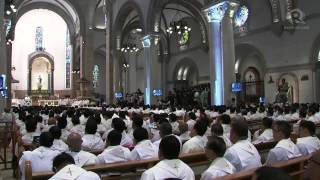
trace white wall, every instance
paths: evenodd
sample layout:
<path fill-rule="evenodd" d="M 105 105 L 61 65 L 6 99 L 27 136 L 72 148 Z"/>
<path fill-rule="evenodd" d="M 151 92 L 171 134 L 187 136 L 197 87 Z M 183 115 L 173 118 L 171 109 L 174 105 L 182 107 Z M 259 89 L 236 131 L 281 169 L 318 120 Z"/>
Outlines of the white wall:
<path fill-rule="evenodd" d="M 43 46 L 49 54 L 51 54 L 54 58 L 55 67 L 54 76 L 54 90 L 66 90 L 65 85 L 65 77 L 66 75 L 65 70 L 66 48 L 66 36 L 67 26 L 64 20 L 60 16 L 53 12 L 48 10 L 40 9 L 36 9 L 28 12 L 22 16 L 19 20 L 16 25 L 15 34 L 15 40 L 13 44 L 12 65 L 17 69 L 13 73 L 14 78 L 21 82 L 17 85 L 17 90 L 27 90 L 28 74 L 28 55 L 35 51 L 35 33 L 38 26 L 43 26 Z"/>

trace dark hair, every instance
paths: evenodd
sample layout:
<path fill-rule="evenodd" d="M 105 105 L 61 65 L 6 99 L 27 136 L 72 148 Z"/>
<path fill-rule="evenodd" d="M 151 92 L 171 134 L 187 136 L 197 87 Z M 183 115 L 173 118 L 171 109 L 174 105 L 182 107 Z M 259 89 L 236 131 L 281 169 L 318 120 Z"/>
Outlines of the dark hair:
<path fill-rule="evenodd" d="M 61 135 L 61 129 L 57 126 L 52 126 L 49 130 L 49 131 L 52 135 L 54 139 L 60 139 Z"/>
<path fill-rule="evenodd" d="M 40 146 L 42 146 L 50 148 L 53 144 L 54 139 L 51 133 L 49 132 L 43 132 L 42 134 L 41 132 L 40 139 Z"/>
<path fill-rule="evenodd" d="M 118 130 L 113 130 L 108 134 L 107 139 L 109 144 L 107 145 L 114 146 L 120 145 L 122 137 L 121 131 L 120 133 Z"/>
<path fill-rule="evenodd" d="M 96 114 L 95 113 L 94 118 L 96 122 L 96 124 L 100 124 L 101 122 L 101 118 L 100 114 Z"/>
<path fill-rule="evenodd" d="M 73 125 L 77 125 L 80 124 L 79 116 L 75 115 L 72 117 L 72 121 Z"/>
<path fill-rule="evenodd" d="M 143 140 L 149 139 L 148 138 L 148 131 L 144 128 L 140 127 L 140 128 L 135 129 L 133 133 L 133 136 L 136 142 L 137 143 Z"/>
<path fill-rule="evenodd" d="M 231 131 L 233 131 L 239 138 L 239 139 L 243 140 L 248 138 L 248 125 L 246 121 L 244 120 L 236 120 L 231 123 Z"/>
<path fill-rule="evenodd" d="M 58 119 L 58 123 L 57 124 L 60 129 L 65 129 L 67 125 L 67 121 L 65 117 L 61 117 L 59 118 Z"/>
<path fill-rule="evenodd" d="M 276 121 L 276 126 L 278 127 L 278 131 L 282 132 L 285 138 L 290 138 L 292 129 L 291 125 L 287 122 L 285 121 Z"/>
<path fill-rule="evenodd" d="M 213 136 L 211 137 L 210 137 L 208 142 L 206 148 L 213 151 L 218 157 L 223 157 L 226 150 L 226 145 L 223 139 L 217 136 Z"/>
<path fill-rule="evenodd" d="M 119 113 L 119 117 L 122 119 L 126 119 L 127 112 L 125 111 L 120 111 Z"/>
<path fill-rule="evenodd" d="M 225 114 L 222 114 L 220 117 L 222 125 L 223 124 L 230 124 L 231 123 L 231 119 L 229 115 Z"/>
<path fill-rule="evenodd" d="M 135 115 L 132 119 L 132 124 L 137 128 L 138 128 L 143 126 L 143 120 L 141 116 L 139 115 Z"/>
<path fill-rule="evenodd" d="M 265 117 L 262 119 L 262 124 L 265 128 L 270 129 L 272 126 L 273 120 L 271 118 Z"/>
<path fill-rule="evenodd" d="M 197 133 L 197 135 L 202 136 L 206 133 L 207 129 L 207 123 L 201 120 L 197 121 L 194 125 L 193 128 Z"/>
<path fill-rule="evenodd" d="M 119 131 L 122 132 L 125 130 L 126 130 L 126 125 L 124 121 L 120 118 L 115 118 L 113 119 L 112 120 L 112 125 L 114 129 Z"/>
<path fill-rule="evenodd" d="M 168 123 L 164 123 L 160 124 L 159 130 L 161 136 L 162 134 L 162 137 L 172 134 L 172 126 Z"/>
<path fill-rule="evenodd" d="M 34 115 L 34 119 L 39 123 L 42 123 L 43 118 L 42 117 L 42 116 L 36 115 L 35 117 Z"/>
<path fill-rule="evenodd" d="M 194 112 L 191 112 L 187 115 L 191 118 L 190 119 L 196 120 L 196 116 Z"/>
<path fill-rule="evenodd" d="M 222 136 L 223 134 L 223 128 L 221 124 L 219 123 L 214 123 L 216 124 L 212 124 L 211 129 L 212 134 L 216 135 L 217 136 Z"/>
<path fill-rule="evenodd" d="M 177 121 L 177 117 L 176 114 L 172 113 L 170 115 L 169 113 L 169 118 L 170 122 L 176 122 Z"/>
<path fill-rule="evenodd" d="M 49 114 L 49 118 L 53 118 L 54 116 L 54 111 L 50 111 Z"/>
<path fill-rule="evenodd" d="M 85 129 L 85 133 L 88 134 L 95 134 L 97 131 L 97 124 L 94 118 L 93 117 L 89 117 L 89 118 L 86 124 Z"/>
<path fill-rule="evenodd" d="M 291 177 L 282 170 L 278 168 L 270 167 L 266 166 L 262 166 L 264 167 L 261 167 L 255 171 L 256 176 L 256 180 L 271 180 L 269 179 L 276 180 L 291 180 Z"/>
<path fill-rule="evenodd" d="M 29 132 L 35 132 L 37 128 L 37 122 L 34 118 L 33 119 L 31 115 L 30 118 L 25 118 L 27 119 L 25 123 L 26 131 Z M 27 117 L 29 117 L 28 115 Z"/>
<path fill-rule="evenodd" d="M 165 159 L 170 159 L 168 160 L 174 159 L 178 159 L 180 152 L 180 143 L 178 139 L 174 136 L 172 135 L 164 137 L 163 137 L 161 141 L 159 146 L 159 150 Z"/>
<path fill-rule="evenodd" d="M 75 164 L 75 162 L 72 156 L 64 152 L 56 156 L 53 160 L 52 168 L 54 169 L 52 169 L 55 173 L 59 167 L 68 165 L 69 164 Z"/>
<path fill-rule="evenodd" d="M 315 123 L 314 123 L 311 121 L 301 121 L 300 126 L 302 128 L 304 128 L 308 130 L 311 136 L 315 135 L 316 130 L 316 126 Z"/>

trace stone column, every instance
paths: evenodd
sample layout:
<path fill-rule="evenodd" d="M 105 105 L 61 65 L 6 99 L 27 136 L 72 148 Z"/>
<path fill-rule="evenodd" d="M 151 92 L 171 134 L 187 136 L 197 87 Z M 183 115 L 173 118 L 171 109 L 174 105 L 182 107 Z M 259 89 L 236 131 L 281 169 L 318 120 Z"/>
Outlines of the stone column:
<path fill-rule="evenodd" d="M 0 26 L 2 30 L 0 32 L 0 65 L 0 74 L 8 74 L 7 71 L 7 66 L 6 49 L 6 42 L 5 31 L 3 31 L 4 15 L 5 2 L 4 1 L 0 1 Z M 6 106 L 6 99 L 2 97 L 0 97 L 0 113 L 4 111 L 3 110 Z"/>
<path fill-rule="evenodd" d="M 238 6 L 238 4 L 234 2 L 230 1 L 224 1 L 224 2 L 213 4 L 203 9 L 203 13 L 206 18 L 208 22 L 209 45 L 210 47 L 209 51 L 210 61 L 210 75 L 211 97 L 211 105 L 223 105 L 231 102 L 232 95 L 231 88 L 231 83 L 235 81 L 235 68 L 234 70 L 235 62 L 234 37 L 232 24 L 232 20 L 234 13 Z"/>
<path fill-rule="evenodd" d="M 109 104 L 113 103 L 113 96 L 114 92 L 113 91 L 113 61 L 111 55 L 111 27 L 112 29 L 110 21 L 111 17 L 111 14 L 108 10 L 107 12 L 107 17 L 109 18 L 106 18 L 106 98 L 105 100 L 107 104 Z"/>
<path fill-rule="evenodd" d="M 137 90 L 137 75 L 136 60 L 136 56 L 137 58 L 136 54 L 130 54 L 128 57 L 129 61 L 128 63 L 130 67 L 129 68 L 129 73 L 128 71 L 129 76 L 128 79 L 129 79 L 128 81 L 129 85 L 128 92 L 131 93 L 136 92 Z"/>
<path fill-rule="evenodd" d="M 159 61 L 156 49 L 156 46 L 154 42 L 155 39 L 158 38 L 156 35 L 146 35 L 142 40 L 143 45 L 144 49 L 143 54 L 144 52 L 144 62 L 145 80 L 144 101 L 145 105 L 149 105 L 156 104 L 156 102 L 157 98 L 153 96 L 153 90 L 158 89 L 159 89 L 163 90 L 161 86 L 161 64 Z"/>

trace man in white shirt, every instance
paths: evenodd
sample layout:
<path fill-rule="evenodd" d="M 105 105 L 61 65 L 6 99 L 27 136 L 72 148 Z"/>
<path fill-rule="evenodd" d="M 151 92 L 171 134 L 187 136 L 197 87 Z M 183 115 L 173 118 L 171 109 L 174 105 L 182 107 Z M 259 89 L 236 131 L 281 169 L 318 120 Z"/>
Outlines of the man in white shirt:
<path fill-rule="evenodd" d="M 159 149 L 159 146 L 162 139 L 163 138 L 166 136 L 173 135 L 172 131 L 172 127 L 168 121 L 166 120 L 160 120 L 159 125 L 160 123 L 159 128 L 159 134 L 161 138 L 158 140 L 152 143 L 156 146 L 156 149 Z M 175 135 L 174 135 L 179 141 L 181 145 L 182 143 L 179 137 Z"/>
<path fill-rule="evenodd" d="M 204 149 L 207 142 L 207 139 L 205 135 L 207 128 L 207 124 L 203 121 L 205 120 L 198 120 L 195 124 L 191 133 L 192 138 L 183 144 L 182 151 L 181 153 L 185 154 L 199 152 L 204 152 Z"/>
<path fill-rule="evenodd" d="M 135 129 L 133 134 L 135 142 L 135 144 L 136 144 L 134 148 L 131 152 L 131 160 L 141 160 L 155 158 L 158 156 L 158 149 L 152 143 L 149 139 L 147 130 L 141 127 Z"/>
<path fill-rule="evenodd" d="M 267 158 L 266 163 L 268 165 L 274 163 L 291 159 L 301 156 L 301 154 L 297 146 L 291 141 L 290 137 L 292 129 L 289 123 L 285 121 L 276 121 L 274 124 L 273 128 L 273 132 L 274 140 L 278 142 L 276 146 L 272 149 L 270 151 Z"/>
<path fill-rule="evenodd" d="M 212 162 L 208 169 L 202 174 L 201 179 L 202 180 L 211 180 L 211 179 L 235 173 L 236 171 L 235 167 L 226 159 L 223 156 L 226 150 L 226 144 L 225 144 L 223 139 L 219 137 L 215 136 L 211 136 L 206 146 L 206 155 L 208 159 L 212 161 Z"/>
<path fill-rule="evenodd" d="M 271 118 L 265 117 L 262 121 L 262 127 L 261 129 L 256 131 L 254 134 L 253 140 L 255 140 L 251 143 L 256 144 L 268 142 L 273 140 L 272 126 L 273 120 Z"/>
<path fill-rule="evenodd" d="M 82 138 L 82 149 L 86 151 L 100 151 L 104 150 L 105 146 L 106 145 L 98 133 L 97 135 L 97 125 L 95 119 L 92 118 L 94 117 L 90 117 L 87 122 L 86 125 L 85 130 L 85 134 Z"/>
<path fill-rule="evenodd" d="M 98 156 L 99 162 L 103 164 L 105 163 L 124 162 L 129 161 L 130 159 L 130 150 L 127 148 L 120 145 L 122 137 L 121 133 L 117 130 L 112 130 L 108 135 L 107 139 L 107 143 L 108 147 L 99 155 Z"/>
<path fill-rule="evenodd" d="M 183 161 L 179 160 L 180 148 L 180 143 L 178 139 L 174 136 L 173 135 L 169 135 L 169 136 L 164 137 L 161 142 L 159 148 L 159 159 L 162 160 L 153 167 L 147 170 L 142 174 L 141 179 L 142 180 L 156 180 L 173 179 L 190 180 L 194 180 L 195 176 L 191 168 L 186 164 Z"/>
<path fill-rule="evenodd" d="M 237 172 L 244 170 L 247 170 L 253 168 L 262 166 L 261 162 L 261 158 L 256 148 L 247 140 L 248 136 L 248 126 L 247 121 L 243 120 L 232 121 L 230 135 L 230 139 L 233 144 L 226 152 L 224 156 L 232 165 L 236 168 Z"/>
<path fill-rule="evenodd" d="M 310 121 L 301 121 L 299 131 L 300 138 L 297 139 L 297 143 L 296 143 L 302 155 L 308 155 L 313 153 L 320 149 L 320 142 L 319 138 L 315 136 L 316 127 L 314 123 Z"/>
<path fill-rule="evenodd" d="M 194 125 L 196 122 L 196 116 L 194 112 L 189 112 L 188 115 L 188 121 L 187 122 L 188 126 L 188 130 L 191 131 L 192 130 Z"/>
<path fill-rule="evenodd" d="M 180 121 L 179 124 L 179 132 L 180 134 L 179 138 L 181 139 L 182 143 L 188 141 L 190 138 L 191 140 L 190 134 L 190 130 L 189 132 L 188 127 L 187 123 L 186 123 L 182 121 Z"/>
<path fill-rule="evenodd" d="M 32 151 L 25 151 L 19 161 L 20 172 L 22 173 L 21 179 L 25 179 L 25 174 L 24 176 L 25 171 L 24 166 L 25 168 L 25 164 L 26 160 L 31 162 L 32 170 L 33 172 L 37 172 L 48 171 L 52 170 L 52 161 L 54 157 L 60 153 L 59 151 L 55 151 L 50 148 L 52 146 L 54 139 L 51 133 L 47 132 L 43 132 L 40 136 L 40 147 Z"/>
<path fill-rule="evenodd" d="M 80 167 L 89 165 L 93 165 L 99 163 L 97 156 L 91 153 L 81 150 L 82 139 L 80 135 L 76 133 L 72 133 L 68 136 L 67 143 L 69 147 L 69 150 L 68 154 L 70 154 L 73 158 L 75 162 L 76 165 Z"/>
<path fill-rule="evenodd" d="M 68 151 L 68 145 L 60 139 L 61 135 L 61 131 L 59 127 L 58 126 L 54 126 L 50 128 L 49 131 L 53 136 L 54 138 L 53 145 L 51 147 L 52 150 L 61 151 L 59 152 L 64 152 Z"/>
<path fill-rule="evenodd" d="M 64 140 L 62 141 L 66 142 L 68 137 L 70 133 L 68 129 L 67 128 L 68 122 L 66 118 L 65 117 L 61 117 L 59 118 L 58 119 L 57 125 L 61 130 L 61 138 L 60 136 L 61 140 Z M 70 122 L 72 125 L 71 119 Z"/>
<path fill-rule="evenodd" d="M 224 141 L 227 149 L 228 148 L 232 146 L 232 143 L 228 137 L 227 138 L 225 134 L 224 136 L 223 129 L 220 123 L 214 123 L 216 124 L 212 124 L 211 129 L 211 134 L 212 136 L 216 136 L 222 138 Z"/>
<path fill-rule="evenodd" d="M 66 153 L 62 153 L 55 157 L 53 161 L 53 170 L 56 174 L 48 180 L 100 180 L 100 178 L 96 173 L 88 171 L 80 167 L 75 165 L 75 163 L 74 159 L 70 155 Z"/>

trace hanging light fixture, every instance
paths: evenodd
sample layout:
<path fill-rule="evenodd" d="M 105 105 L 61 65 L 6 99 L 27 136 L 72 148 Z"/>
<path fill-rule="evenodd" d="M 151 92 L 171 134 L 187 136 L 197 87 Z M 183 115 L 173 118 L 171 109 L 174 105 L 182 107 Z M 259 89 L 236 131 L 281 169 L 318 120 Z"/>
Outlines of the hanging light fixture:
<path fill-rule="evenodd" d="M 122 51 L 120 52 L 127 53 L 135 53 L 139 51 L 140 50 L 138 46 L 135 42 L 137 42 L 137 38 L 132 37 L 138 34 L 136 33 L 138 32 L 135 28 L 134 31 L 130 32 L 127 38 L 127 41 L 126 42 L 122 44 L 122 46 L 120 50 Z M 133 32 L 135 34 L 130 34 Z M 139 29 L 138 27 L 137 29 Z M 142 30 L 141 31 L 142 33 Z"/>
<path fill-rule="evenodd" d="M 182 17 L 180 13 L 180 10 L 176 10 L 176 13 L 171 21 L 169 26 L 166 30 L 166 31 L 169 35 L 173 35 L 171 34 L 176 33 L 177 35 L 181 35 L 186 32 L 191 32 L 192 29 L 191 28 L 185 20 L 182 20 Z"/>

